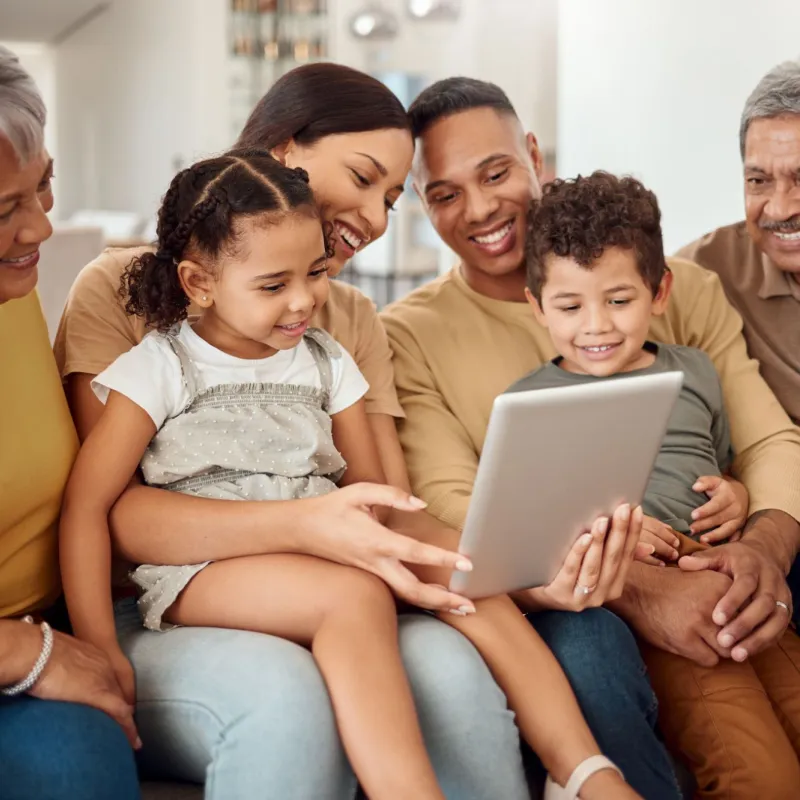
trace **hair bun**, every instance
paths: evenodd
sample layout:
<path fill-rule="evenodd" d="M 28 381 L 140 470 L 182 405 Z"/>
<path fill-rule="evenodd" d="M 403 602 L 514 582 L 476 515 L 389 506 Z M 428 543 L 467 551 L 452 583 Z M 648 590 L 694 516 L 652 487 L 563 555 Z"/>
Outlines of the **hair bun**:
<path fill-rule="evenodd" d="M 309 184 L 310 180 L 309 175 L 307 171 L 301 167 L 297 167 L 292 170 L 304 183 Z"/>

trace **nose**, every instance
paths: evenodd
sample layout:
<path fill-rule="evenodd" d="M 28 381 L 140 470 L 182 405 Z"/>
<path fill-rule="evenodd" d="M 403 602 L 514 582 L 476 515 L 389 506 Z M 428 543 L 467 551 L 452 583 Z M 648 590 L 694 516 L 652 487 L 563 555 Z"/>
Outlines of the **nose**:
<path fill-rule="evenodd" d="M 16 242 L 21 245 L 38 245 L 52 236 L 53 228 L 38 196 L 21 209 L 21 219 L 15 238 Z"/>
<path fill-rule="evenodd" d="M 603 303 L 587 306 L 585 313 L 584 324 L 584 332 L 589 335 L 601 335 L 609 332 L 613 330 L 613 326 L 607 305 Z"/>
<path fill-rule="evenodd" d="M 465 222 L 475 224 L 487 221 L 499 208 L 499 200 L 492 191 L 481 187 L 470 187 L 465 192 L 465 205 L 464 218 Z"/>
<path fill-rule="evenodd" d="M 765 205 L 763 214 L 771 221 L 779 222 L 790 219 L 791 217 L 800 213 L 800 199 L 796 196 L 792 199 L 792 193 L 788 191 L 782 186 L 776 186 Z"/>
<path fill-rule="evenodd" d="M 366 229 L 365 232 L 371 241 L 380 238 L 385 232 L 388 225 L 388 211 L 383 193 L 375 192 L 370 198 L 368 203 L 361 207 L 359 212 L 359 216 L 365 224 Z"/>
<path fill-rule="evenodd" d="M 292 288 L 289 298 L 288 310 L 293 313 L 310 313 L 314 305 L 314 298 L 306 280 L 297 280 Z"/>

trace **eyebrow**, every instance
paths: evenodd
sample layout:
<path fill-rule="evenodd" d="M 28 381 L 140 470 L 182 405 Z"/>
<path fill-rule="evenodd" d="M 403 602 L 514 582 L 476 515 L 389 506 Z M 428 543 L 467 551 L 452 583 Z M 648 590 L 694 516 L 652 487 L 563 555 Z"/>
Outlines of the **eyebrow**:
<path fill-rule="evenodd" d="M 257 276 L 251 279 L 251 282 L 256 282 L 284 277 L 290 273 L 287 269 L 272 273 L 265 273 Z M 317 258 L 309 265 L 309 270 L 327 261 L 327 255 L 323 253 L 322 255 Z"/>
<path fill-rule="evenodd" d="M 763 169 L 753 165 L 745 165 L 745 172 L 753 173 L 757 173 L 762 175 L 766 175 L 768 173 Z"/>
<path fill-rule="evenodd" d="M 485 158 L 478 163 L 475 168 L 475 171 L 479 171 L 483 169 L 487 166 L 497 161 L 509 158 L 508 154 L 500 153 L 495 153 Z M 425 188 L 425 192 L 426 194 L 432 190 L 441 186 L 452 183 L 452 181 L 445 179 L 430 182 Z"/>
<path fill-rule="evenodd" d="M 629 284 L 621 284 L 603 291 L 607 295 L 622 291 L 635 289 L 635 287 Z M 572 292 L 561 292 L 553 296 L 552 300 L 580 298 L 581 294 Z"/>
<path fill-rule="evenodd" d="M 372 156 L 366 153 L 356 152 L 356 155 L 364 157 L 371 161 L 382 177 L 388 177 L 388 170 L 383 164 Z M 399 184 L 392 188 L 403 192 L 405 188 L 403 184 Z"/>
<path fill-rule="evenodd" d="M 0 196 L 0 203 L 5 203 L 17 200 L 22 197 L 22 193 L 16 191 L 16 193 Z M 40 179 L 39 183 L 46 179 L 46 178 L 53 168 L 54 161 L 51 157 Z"/>

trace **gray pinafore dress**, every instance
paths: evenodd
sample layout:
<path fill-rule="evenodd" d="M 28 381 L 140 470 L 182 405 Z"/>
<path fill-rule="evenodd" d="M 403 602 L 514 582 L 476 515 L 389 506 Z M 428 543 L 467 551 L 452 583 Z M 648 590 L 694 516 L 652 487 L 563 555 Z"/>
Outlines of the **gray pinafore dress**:
<path fill-rule="evenodd" d="M 175 416 L 167 420 L 153 438 L 140 464 L 147 485 L 209 498 L 268 501 L 315 497 L 332 492 L 347 466 L 333 443 L 331 418 L 327 412 L 332 386 L 332 359 L 342 357 L 338 344 L 324 331 L 310 328 L 303 337 L 319 369 L 321 389 L 306 385 L 267 383 L 233 383 L 204 388 L 201 375 L 174 331 L 163 334 L 181 363 L 182 377 L 190 398 L 185 407 Z M 138 604 L 146 627 L 158 631 L 172 627 L 161 618 L 193 577 L 211 562 L 184 566 L 139 566 L 129 576 L 142 592 Z"/>

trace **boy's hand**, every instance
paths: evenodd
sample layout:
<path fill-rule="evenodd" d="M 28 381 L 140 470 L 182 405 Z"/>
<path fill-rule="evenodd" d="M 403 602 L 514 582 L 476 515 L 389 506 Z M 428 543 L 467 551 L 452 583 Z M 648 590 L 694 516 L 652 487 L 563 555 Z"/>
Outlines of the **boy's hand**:
<path fill-rule="evenodd" d="M 652 517 L 644 516 L 640 542 L 653 547 L 654 553 L 640 558 L 637 552 L 637 559 L 644 563 L 656 566 L 664 566 L 666 561 L 676 561 L 679 554 L 677 548 L 680 543 L 675 531 L 671 527 Z"/>
<path fill-rule="evenodd" d="M 727 540 L 736 541 L 741 537 L 741 533 L 747 520 L 749 501 L 749 496 L 744 486 L 734 479 L 717 476 L 703 476 L 698 479 L 692 488 L 699 493 L 705 493 L 710 500 L 692 513 L 693 523 L 690 528 L 693 534 L 705 533 L 699 538 L 703 543 L 712 544 Z"/>

